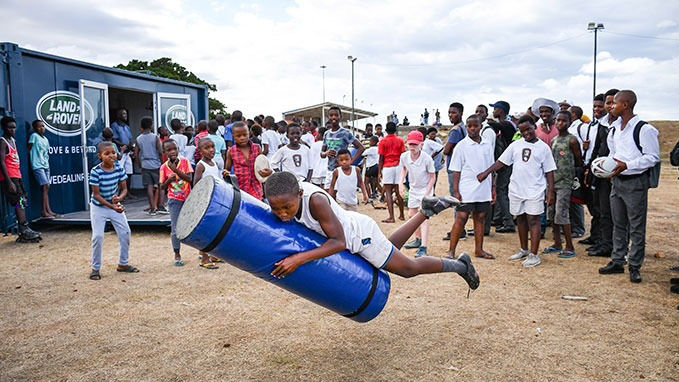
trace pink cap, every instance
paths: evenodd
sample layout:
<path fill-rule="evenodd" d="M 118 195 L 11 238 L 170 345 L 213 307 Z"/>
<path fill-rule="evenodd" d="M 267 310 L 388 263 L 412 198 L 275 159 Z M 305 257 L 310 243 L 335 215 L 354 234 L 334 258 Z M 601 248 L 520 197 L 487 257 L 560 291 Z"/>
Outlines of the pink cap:
<path fill-rule="evenodd" d="M 412 131 L 408 134 L 407 139 L 407 143 L 410 144 L 418 144 L 423 142 L 424 138 L 421 132 L 417 131 Z"/>

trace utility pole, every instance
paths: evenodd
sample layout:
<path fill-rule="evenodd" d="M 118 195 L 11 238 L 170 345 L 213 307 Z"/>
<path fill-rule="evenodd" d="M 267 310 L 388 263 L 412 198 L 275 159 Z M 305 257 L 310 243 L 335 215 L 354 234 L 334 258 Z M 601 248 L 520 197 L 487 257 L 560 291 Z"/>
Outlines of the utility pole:
<path fill-rule="evenodd" d="M 352 135 L 355 134 L 355 110 L 354 103 L 355 105 L 354 84 L 354 63 L 357 59 L 357 58 L 350 55 L 346 58 L 351 62 L 351 70 L 352 76 L 351 80 L 352 86 L 352 111 L 351 115 L 352 123 Z"/>
<path fill-rule="evenodd" d="M 325 72 L 326 66 L 324 65 L 319 66 L 322 70 L 322 79 L 323 99 L 323 104 L 321 108 L 321 112 L 322 116 L 321 120 L 321 126 L 325 126 L 325 76 Z"/>
<path fill-rule="evenodd" d="M 593 68 L 593 90 L 592 101 L 596 95 L 596 74 L 597 52 L 597 44 L 598 30 L 604 29 L 604 25 L 601 23 L 590 22 L 587 29 L 590 31 L 594 31 L 594 45 Z"/>

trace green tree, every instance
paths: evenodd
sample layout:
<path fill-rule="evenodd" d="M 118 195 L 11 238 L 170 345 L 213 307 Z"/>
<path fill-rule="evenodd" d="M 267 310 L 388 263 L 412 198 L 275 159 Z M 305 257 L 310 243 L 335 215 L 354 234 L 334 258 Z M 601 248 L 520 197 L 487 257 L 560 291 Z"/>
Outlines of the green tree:
<path fill-rule="evenodd" d="M 164 78 L 172 79 L 202 85 L 206 85 L 210 91 L 217 91 L 216 85 L 208 83 L 191 72 L 181 65 L 172 61 L 172 59 L 167 57 L 163 57 L 150 62 L 134 59 L 125 64 L 119 64 L 114 67 L 116 68 L 135 72 L 139 72 Z M 228 116 L 225 105 L 215 98 L 208 97 L 209 118 L 213 119 L 215 115 L 220 113 Z"/>

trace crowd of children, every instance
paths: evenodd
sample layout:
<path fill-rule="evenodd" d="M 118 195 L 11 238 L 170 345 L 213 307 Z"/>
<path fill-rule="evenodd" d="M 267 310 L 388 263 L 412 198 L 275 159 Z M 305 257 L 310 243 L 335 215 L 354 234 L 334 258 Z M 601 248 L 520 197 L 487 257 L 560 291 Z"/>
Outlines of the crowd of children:
<path fill-rule="evenodd" d="M 580 107 L 538 98 L 523 115 L 509 117 L 509 102 L 495 101 L 491 117 L 487 106 L 481 104 L 465 120 L 463 104 L 452 102 L 447 111 L 451 126 L 444 144 L 436 127 L 418 127 L 402 139 L 392 117 L 382 134 L 382 124 L 366 125 L 363 141 L 342 125 L 341 109 L 330 107 L 327 125 L 319 127 L 317 121 L 298 121 L 292 118 L 277 123 L 273 117 L 260 115 L 246 120 L 240 111 L 233 111 L 230 120 L 219 114 L 214 120 L 197 122 L 194 130 L 175 119 L 169 124 L 173 134 L 161 127 L 155 135 L 152 118 L 141 119 L 141 133 L 135 140 L 125 134 L 123 113 L 110 129 L 105 129 L 97 151 L 102 162 L 90 171 L 92 236 L 92 279 L 99 279 L 104 223 L 110 219 L 120 239 L 119 271 L 135 272 L 139 269 L 128 265 L 129 231 L 122 202 L 129 193 L 127 161 L 132 157 L 140 168 L 149 203 L 148 214 L 170 213 L 172 231 L 171 240 L 175 266 L 184 265 L 175 231 L 179 211 L 195 183 L 203 177 L 227 178 L 257 200 L 266 200 L 265 180 L 275 172 L 291 173 L 297 181 L 322 190 L 332 199 L 332 210 L 357 211 L 360 191 L 364 202 L 388 211 L 383 223 L 395 223 L 394 203 L 399 208 L 399 219 L 405 221 L 406 205 L 410 221 L 421 213 L 424 200 L 433 197 L 440 169 L 447 169 L 449 194 L 459 201 L 447 240 L 451 240 L 446 258 L 456 258 L 457 245 L 467 234 L 465 227 L 470 215 L 473 221 L 474 257 L 494 259 L 482 246 L 492 224 L 498 233 L 514 232 L 518 227 L 519 247 L 509 260 L 523 260 L 524 267 L 538 266 L 545 255 L 554 253 L 565 259 L 576 256 L 573 240 L 584 233 L 584 204 L 592 215 L 591 236 L 579 242 L 591 245 L 588 255 L 612 257 L 609 265 L 600 269 L 600 274 L 624 273 L 624 264 L 629 261 L 630 281 L 639 282 L 644 253 L 647 190 L 654 185 L 652 169 L 659 160 L 657 130 L 633 114 L 637 96 L 631 91 L 611 90 L 594 98 L 594 119 L 589 120 Z M 27 226 L 24 212 L 25 200 L 14 136 L 16 122 L 8 116 L 2 119 L 3 136 L 0 140 L 0 182 L 9 202 L 15 206 L 21 234 L 27 241 L 40 236 Z M 35 120 L 29 142 L 31 168 L 42 191 L 42 216 L 56 217 L 49 204 L 49 146 L 42 121 Z M 428 257 L 429 220 L 417 218 L 419 224 L 408 228 L 408 237 L 398 237 L 396 248 L 416 249 L 415 258 Z M 611 179 L 592 177 L 592 161 L 601 156 L 613 156 L 618 164 Z M 547 225 L 551 223 L 554 243 L 540 250 L 540 241 Z M 219 260 L 201 252 L 200 267 L 216 270 Z M 260 155 L 267 156 L 269 168 L 257 168 L 255 163 Z M 456 272 L 465 275 L 468 268 L 455 265 Z M 304 194 L 312 188 L 300 187 Z"/>

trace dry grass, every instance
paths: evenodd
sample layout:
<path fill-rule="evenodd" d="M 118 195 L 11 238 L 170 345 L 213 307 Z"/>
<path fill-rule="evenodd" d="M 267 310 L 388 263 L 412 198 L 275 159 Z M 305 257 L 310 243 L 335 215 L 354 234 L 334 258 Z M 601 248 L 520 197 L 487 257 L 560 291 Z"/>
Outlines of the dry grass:
<path fill-rule="evenodd" d="M 124 380 L 129 381 L 314 380 L 334 381 L 357 380 L 447 381 L 536 380 L 584 381 L 679 380 L 679 298 L 669 293 L 669 277 L 679 277 L 667 267 L 679 264 L 675 235 L 679 230 L 676 170 L 664 169 L 661 187 L 650 192 L 646 262 L 642 270 L 643 284 L 631 285 L 627 275 L 599 276 L 597 270 L 607 260 L 587 257 L 581 244 L 576 247 L 580 255 L 573 259 L 559 259 L 551 254 L 534 270 L 506 261 L 518 244 L 517 234 L 492 234 L 485 247 L 499 257 L 496 261 L 480 260 L 476 262 L 483 284 L 468 300 L 464 283 L 458 276 L 447 274 L 404 279 L 393 276 L 391 298 L 381 315 L 366 325 L 352 322 L 226 264 L 214 272 L 197 268 L 196 250 L 184 248 L 185 268 L 173 267 L 168 231 L 157 229 L 135 229 L 132 238 L 131 262 L 143 271 L 132 275 L 114 272 L 118 241 L 113 233 L 106 233 L 103 279 L 97 282 L 88 280 L 90 248 L 88 228 L 61 228 L 44 233 L 43 245 L 16 244 L 11 237 L 0 238 L 0 298 L 3 308 L 0 314 L 0 381 Z M 448 243 L 440 240 L 452 221 L 451 211 L 434 220 L 429 253 L 442 255 Z M 380 220 L 387 212 L 363 206 L 362 211 Z M 562 294 L 589 296 L 589 301 L 567 301 L 559 298 Z M 460 250 L 471 251 L 473 243 L 470 239 L 461 243 Z M 390 233 L 397 226 L 381 224 L 385 232 Z"/>

